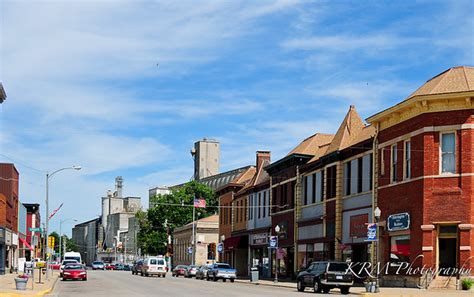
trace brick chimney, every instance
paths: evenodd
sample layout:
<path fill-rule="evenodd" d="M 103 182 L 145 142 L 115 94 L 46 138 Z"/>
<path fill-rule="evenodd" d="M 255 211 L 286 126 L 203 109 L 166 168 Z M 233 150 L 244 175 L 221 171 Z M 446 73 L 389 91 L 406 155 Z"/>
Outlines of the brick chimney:
<path fill-rule="evenodd" d="M 271 159 L 271 152 L 269 151 L 257 151 L 256 154 L 256 169 L 258 173 L 261 168 L 261 167 L 269 164 Z"/>

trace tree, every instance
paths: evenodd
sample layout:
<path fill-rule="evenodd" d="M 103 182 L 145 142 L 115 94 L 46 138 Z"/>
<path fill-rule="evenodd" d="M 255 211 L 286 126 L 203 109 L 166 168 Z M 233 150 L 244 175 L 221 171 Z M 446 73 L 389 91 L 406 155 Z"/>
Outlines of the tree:
<path fill-rule="evenodd" d="M 54 252 L 57 254 L 59 251 L 59 234 L 55 232 L 53 232 L 48 235 L 54 237 Z"/>
<path fill-rule="evenodd" d="M 215 214 L 218 210 L 218 199 L 216 194 L 212 189 L 205 185 L 195 181 L 191 181 L 176 189 L 172 190 L 170 194 L 162 195 L 158 195 L 150 198 L 155 206 L 149 209 L 145 212 L 138 212 L 136 216 L 139 220 L 140 228 L 138 235 L 138 245 L 144 254 L 165 254 L 167 250 L 168 235 L 172 234 L 174 229 L 188 223 L 192 222 L 192 218 L 194 198 L 206 200 L 206 208 L 197 208 L 195 214 L 196 220 Z"/>

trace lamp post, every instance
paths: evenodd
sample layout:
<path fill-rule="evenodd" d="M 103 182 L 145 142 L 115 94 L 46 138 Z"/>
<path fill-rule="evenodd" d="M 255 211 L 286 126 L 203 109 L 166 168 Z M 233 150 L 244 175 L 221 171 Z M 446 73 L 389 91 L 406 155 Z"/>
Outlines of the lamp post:
<path fill-rule="evenodd" d="M 59 261 L 62 262 L 62 255 L 64 254 L 62 248 L 62 236 L 63 238 L 62 229 L 62 225 L 63 223 L 68 221 L 71 220 L 75 222 L 77 222 L 77 219 L 70 218 L 66 218 L 68 219 L 60 220 L 59 231 Z"/>
<path fill-rule="evenodd" d="M 222 248 L 222 252 L 218 254 L 220 254 L 219 260 L 220 259 L 221 262 L 225 262 L 223 261 L 224 259 L 224 246 L 223 246 L 225 239 L 225 235 L 221 235 L 220 239 L 221 241 Z"/>
<path fill-rule="evenodd" d="M 275 252 L 275 265 L 276 263 L 275 272 L 275 277 L 274 282 L 277 283 L 278 283 L 278 275 L 279 265 L 278 252 L 279 246 L 278 242 L 280 230 L 280 226 L 278 225 L 275 226 L 276 238 L 277 238 Z"/>
<path fill-rule="evenodd" d="M 375 211 L 374 209 L 374 216 L 376 224 L 376 243 L 375 253 L 376 271 L 376 277 L 375 292 L 377 293 L 381 292 L 379 290 L 379 271 L 378 267 L 379 247 L 379 236 L 380 238 L 379 230 L 378 225 L 379 227 L 379 222 L 381 215 L 381 211 L 379 207 L 376 207 Z"/>
<path fill-rule="evenodd" d="M 51 173 L 46 173 L 46 197 L 45 201 L 46 207 L 46 216 L 45 235 L 43 249 L 43 259 L 45 259 L 46 253 L 45 249 L 47 245 L 46 244 L 48 235 L 49 221 L 49 179 L 57 173 L 64 170 L 68 170 L 71 169 L 76 170 L 80 170 L 81 166 L 74 165 L 70 167 L 61 168 Z M 50 267 L 49 266 L 50 258 L 49 256 L 47 260 L 46 270 L 46 274 L 48 281 L 49 279 L 49 271 Z"/>

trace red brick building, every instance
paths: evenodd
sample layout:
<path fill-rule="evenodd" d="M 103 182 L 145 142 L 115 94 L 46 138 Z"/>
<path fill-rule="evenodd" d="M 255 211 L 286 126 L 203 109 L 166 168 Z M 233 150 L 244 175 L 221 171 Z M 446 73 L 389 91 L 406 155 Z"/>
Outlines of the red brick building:
<path fill-rule="evenodd" d="M 17 250 L 18 246 L 18 199 L 19 192 L 18 187 L 19 173 L 13 164 L 1 163 L 0 166 L 0 245 L 0 275 L 15 268 L 17 262 L 18 252 Z"/>
<path fill-rule="evenodd" d="M 456 275 L 454 268 L 474 269 L 474 195 L 473 191 L 474 171 L 474 67 L 454 67 L 432 78 L 402 102 L 370 117 L 368 121 L 377 128 L 376 144 L 377 148 L 376 190 L 374 200 L 382 212 L 381 219 L 386 225 L 381 234 L 381 249 L 380 260 L 384 263 L 390 262 L 390 268 L 396 268 L 405 263 L 413 263 L 418 267 L 426 266 L 438 269 L 441 275 Z"/>

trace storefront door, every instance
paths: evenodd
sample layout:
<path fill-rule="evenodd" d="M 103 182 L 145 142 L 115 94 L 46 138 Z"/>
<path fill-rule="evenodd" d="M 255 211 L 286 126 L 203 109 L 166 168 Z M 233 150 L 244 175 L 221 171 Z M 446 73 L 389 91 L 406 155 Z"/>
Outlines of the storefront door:
<path fill-rule="evenodd" d="M 440 225 L 438 231 L 438 259 L 439 275 L 453 275 L 457 266 L 457 252 L 458 248 L 457 229 L 457 225 Z"/>
<path fill-rule="evenodd" d="M 439 261 L 440 275 L 450 275 L 454 273 L 454 268 L 456 268 L 456 260 L 457 242 L 457 238 L 439 238 Z"/>

